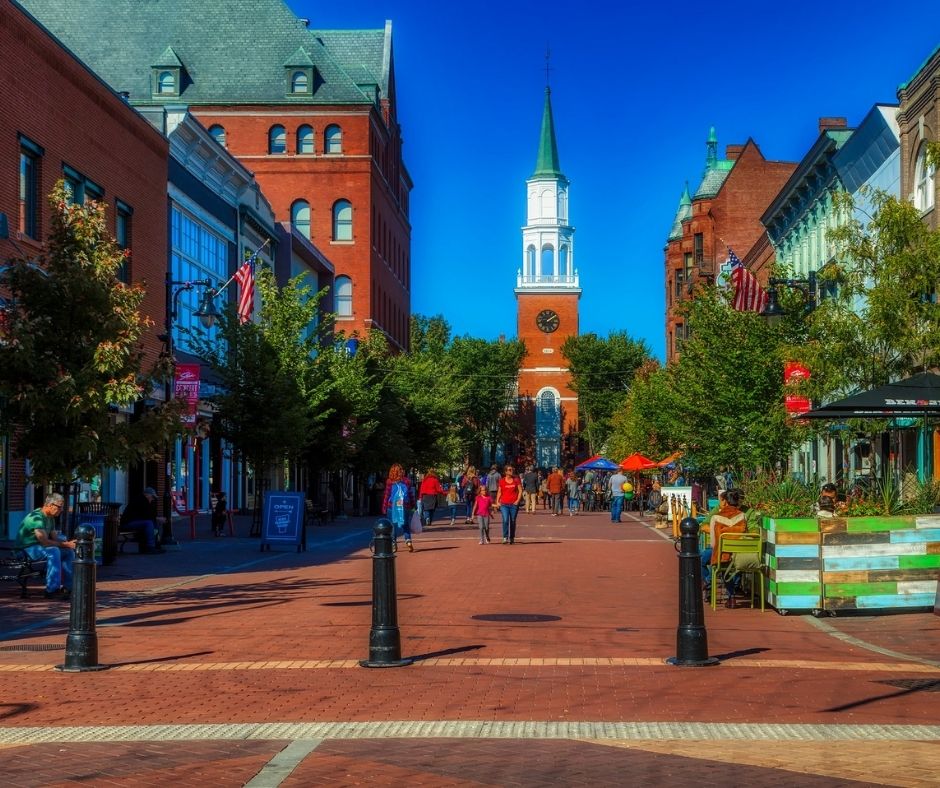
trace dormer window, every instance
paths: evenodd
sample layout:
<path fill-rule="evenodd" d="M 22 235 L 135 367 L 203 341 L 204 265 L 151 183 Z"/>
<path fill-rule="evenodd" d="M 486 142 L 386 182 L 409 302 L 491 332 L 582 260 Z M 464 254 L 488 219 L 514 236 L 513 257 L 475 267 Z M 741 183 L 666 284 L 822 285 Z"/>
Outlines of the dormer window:
<path fill-rule="evenodd" d="M 309 96 L 313 94 L 314 78 L 314 67 L 313 62 L 304 47 L 298 47 L 284 64 L 286 79 L 286 93 L 290 96 Z"/>
<path fill-rule="evenodd" d="M 183 68 L 182 63 L 172 48 L 168 46 L 152 64 L 152 94 L 156 97 L 179 97 L 182 91 L 181 83 Z"/>
<path fill-rule="evenodd" d="M 158 88 L 157 92 L 160 94 L 167 94 L 178 95 L 177 81 L 176 76 L 172 71 L 166 70 L 160 72 L 158 76 Z"/>

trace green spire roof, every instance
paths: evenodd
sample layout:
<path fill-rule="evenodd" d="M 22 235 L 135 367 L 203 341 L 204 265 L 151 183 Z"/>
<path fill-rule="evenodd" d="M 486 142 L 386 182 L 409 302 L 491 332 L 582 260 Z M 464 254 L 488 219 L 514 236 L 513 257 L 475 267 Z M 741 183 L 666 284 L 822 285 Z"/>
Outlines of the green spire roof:
<path fill-rule="evenodd" d="M 546 86 L 544 108 L 537 161 L 533 177 L 541 177 L 545 176 L 556 177 L 563 177 L 560 167 L 550 98 L 550 88 Z"/>
<path fill-rule="evenodd" d="M 667 241 L 677 240 L 682 238 L 682 222 L 690 218 L 692 214 L 691 199 L 688 187 L 688 182 L 686 182 L 683 192 L 680 198 L 679 204 L 673 226 L 668 237 Z"/>

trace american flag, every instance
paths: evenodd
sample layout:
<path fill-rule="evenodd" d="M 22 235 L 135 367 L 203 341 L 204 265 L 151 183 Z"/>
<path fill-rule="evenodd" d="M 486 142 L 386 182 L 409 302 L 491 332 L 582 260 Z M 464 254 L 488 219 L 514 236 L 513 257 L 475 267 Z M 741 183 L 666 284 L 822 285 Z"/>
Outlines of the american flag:
<path fill-rule="evenodd" d="M 767 301 L 767 295 L 755 276 L 745 267 L 729 247 L 727 264 L 730 265 L 730 280 L 734 290 L 734 296 L 731 307 L 738 311 L 753 311 L 759 313 L 763 311 Z"/>
<path fill-rule="evenodd" d="M 255 258 L 253 254 L 236 272 L 234 276 L 239 286 L 239 293 L 237 311 L 239 322 L 243 324 L 250 320 L 254 304 L 254 266 Z"/>

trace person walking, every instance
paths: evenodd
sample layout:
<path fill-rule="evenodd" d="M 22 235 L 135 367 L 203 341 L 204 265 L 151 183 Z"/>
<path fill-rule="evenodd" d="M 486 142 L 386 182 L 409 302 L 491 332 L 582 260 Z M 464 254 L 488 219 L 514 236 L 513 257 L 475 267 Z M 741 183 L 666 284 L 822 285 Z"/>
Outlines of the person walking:
<path fill-rule="evenodd" d="M 463 475 L 462 484 L 463 497 L 466 507 L 465 524 L 472 524 L 475 515 L 474 500 L 478 490 L 478 481 L 475 467 L 469 466 Z"/>
<path fill-rule="evenodd" d="M 496 503 L 499 508 L 502 522 L 503 544 L 514 544 L 516 527 L 516 520 L 519 501 L 522 496 L 522 486 L 521 481 L 514 473 L 514 469 L 510 464 L 504 467 L 504 476 L 498 480 L 497 486 Z"/>
<path fill-rule="evenodd" d="M 493 502 L 485 488 L 481 487 L 477 492 L 474 499 L 475 511 L 479 526 L 480 539 L 479 544 L 490 544 L 490 534 L 489 530 L 491 510 Z"/>
<path fill-rule="evenodd" d="M 522 478 L 523 490 L 525 502 L 525 509 L 526 513 L 535 513 L 536 509 L 536 500 L 539 489 L 539 482 L 538 475 L 531 465 L 526 467 L 526 472 Z"/>
<path fill-rule="evenodd" d="M 428 470 L 421 482 L 418 490 L 418 494 L 421 505 L 422 513 L 422 521 L 425 526 L 431 526 L 434 514 L 437 507 L 438 497 L 445 494 L 435 470 Z"/>
<path fill-rule="evenodd" d="M 552 500 L 553 517 L 560 515 L 562 506 L 563 494 L 565 486 L 565 480 L 559 468 L 555 465 L 547 480 L 547 488 Z"/>
<path fill-rule="evenodd" d="M 455 480 L 448 487 L 446 495 L 446 501 L 450 515 L 450 524 L 451 526 L 455 525 L 457 508 L 460 501 L 459 486 Z"/>
<path fill-rule="evenodd" d="M 212 511 L 211 522 L 213 536 L 218 537 L 223 536 L 224 529 L 227 519 L 227 498 L 224 490 L 219 490 L 216 494 L 216 501 Z"/>
<path fill-rule="evenodd" d="M 416 506 L 414 488 L 410 480 L 405 474 L 403 467 L 396 463 L 389 470 L 386 481 L 382 507 L 382 512 L 393 522 L 393 539 L 397 541 L 399 530 L 403 533 L 409 552 L 414 552 L 410 527 L 410 518 Z"/>
<path fill-rule="evenodd" d="M 484 481 L 485 487 L 491 498 L 496 500 L 498 491 L 498 488 L 501 477 L 496 464 L 492 464 L 490 471 L 487 474 Z"/>
<path fill-rule="evenodd" d="M 581 482 L 576 473 L 572 472 L 569 476 L 566 483 L 568 503 L 569 516 L 573 516 L 578 513 L 580 507 L 581 489 Z"/>
<path fill-rule="evenodd" d="M 628 481 L 626 476 L 618 469 L 610 478 L 608 482 L 608 488 L 611 499 L 611 521 L 617 523 L 621 522 L 621 515 L 624 499 L 624 494 L 623 485 Z"/>

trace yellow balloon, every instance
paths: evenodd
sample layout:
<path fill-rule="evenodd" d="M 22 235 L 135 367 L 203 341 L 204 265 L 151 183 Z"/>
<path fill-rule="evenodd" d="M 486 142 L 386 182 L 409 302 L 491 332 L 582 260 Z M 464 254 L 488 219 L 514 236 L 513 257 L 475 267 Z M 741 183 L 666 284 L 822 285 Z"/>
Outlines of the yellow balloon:
<path fill-rule="evenodd" d="M 622 486 L 622 490 L 626 493 L 632 492 L 633 491 L 633 487 L 632 483 L 628 482 L 624 482 Z"/>

